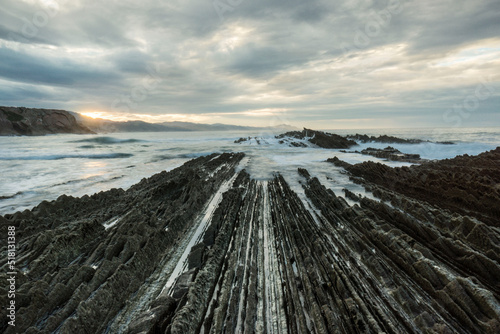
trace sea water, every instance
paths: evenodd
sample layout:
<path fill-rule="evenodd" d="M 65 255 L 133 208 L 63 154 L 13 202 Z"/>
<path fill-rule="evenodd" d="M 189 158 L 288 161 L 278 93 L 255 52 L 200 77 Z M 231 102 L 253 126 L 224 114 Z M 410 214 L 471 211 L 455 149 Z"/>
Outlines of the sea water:
<path fill-rule="evenodd" d="M 298 167 L 306 168 L 326 186 L 332 189 L 337 195 L 341 195 L 343 187 L 363 194 L 363 188 L 350 182 L 344 170 L 324 161 L 335 156 L 350 163 L 356 163 L 368 160 L 381 162 L 394 166 L 404 166 L 410 163 L 390 162 L 370 156 L 314 147 L 296 148 L 283 146 L 273 137 L 277 133 L 257 131 L 239 132 L 186 132 L 122 133 L 91 135 L 76 135 L 64 134 L 33 137 L 0 137 L 0 215 L 32 208 L 44 200 L 53 200 L 63 194 L 78 197 L 115 188 L 128 188 L 142 179 L 164 170 L 171 170 L 194 158 L 214 153 L 233 152 L 243 152 L 247 155 L 238 168 L 247 170 L 253 179 L 268 180 L 279 171 L 293 188 L 301 197 L 301 180 L 297 172 Z M 435 142 L 452 141 L 454 145 L 425 142 L 418 144 L 398 144 L 364 143 L 349 149 L 360 151 L 366 147 L 383 148 L 390 145 L 405 153 L 420 154 L 423 159 L 445 159 L 464 154 L 475 155 L 500 146 L 500 128 L 449 128 L 445 129 L 386 129 L 364 130 L 328 130 L 333 133 L 344 135 L 357 133 L 377 136 L 383 134 L 404 138 L 416 138 Z M 239 137 L 260 137 L 260 146 L 255 140 L 241 143 L 233 143 Z"/>

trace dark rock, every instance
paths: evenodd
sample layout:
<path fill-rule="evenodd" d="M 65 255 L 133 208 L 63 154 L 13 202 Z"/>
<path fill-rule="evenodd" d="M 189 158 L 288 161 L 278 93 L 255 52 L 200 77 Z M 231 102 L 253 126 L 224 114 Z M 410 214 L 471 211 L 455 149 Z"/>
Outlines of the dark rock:
<path fill-rule="evenodd" d="M 234 143 L 239 143 L 251 140 L 251 137 L 243 137 L 241 138 L 240 138 L 234 141 Z"/>
<path fill-rule="evenodd" d="M 188 257 L 188 269 L 199 268 L 201 265 L 203 261 L 203 257 L 205 252 L 205 244 L 204 246 L 203 242 L 192 247 L 191 251 Z"/>
<path fill-rule="evenodd" d="M 298 173 L 307 179 L 311 178 L 309 173 L 306 169 L 302 168 L 298 168 Z"/>
<path fill-rule="evenodd" d="M 77 122 L 76 118 L 69 112 L 62 110 L 40 109 L 34 109 L 19 107 L 0 107 L 0 135 L 39 135 L 63 133 L 90 134 L 94 132 Z"/>
<path fill-rule="evenodd" d="M 393 161 L 410 162 L 423 162 L 423 161 L 418 154 L 407 154 L 400 151 L 390 146 L 383 149 L 368 148 L 361 151 L 361 154 L 369 155 L 384 159 Z"/>
<path fill-rule="evenodd" d="M 175 299 L 179 299 L 181 298 L 188 292 L 189 288 L 193 283 L 195 279 L 198 272 L 197 268 L 193 268 L 184 273 L 180 275 L 176 283 L 172 293 L 172 297 Z"/>
<path fill-rule="evenodd" d="M 102 332 L 152 275 L 163 259 L 176 249 L 176 240 L 191 228 L 207 201 L 220 186 L 233 175 L 235 167 L 242 158 L 242 154 L 216 154 L 189 161 L 183 166 L 168 173 L 164 172 L 143 180 L 126 191 L 116 189 L 80 198 L 62 196 L 56 201 L 42 203 L 31 211 L 22 212 L 7 216 L 13 220 L 1 226 L 17 225 L 16 238 L 17 246 L 21 250 L 19 264 L 23 263 L 26 274 L 17 279 L 17 292 L 20 297 L 15 332 L 23 332 L 34 326 L 40 331 L 51 332 L 59 328 L 60 332 Z M 5 316 L 0 323 L 0 331 L 8 330 Z M 210 181 L 199 181 L 208 179 L 214 169 L 220 170 Z M 105 229 L 106 224 L 117 223 L 111 228 Z M 1 301 L 5 302 L 8 294 L 4 293 Z M 190 197 L 182 196 L 189 191 Z"/>
<path fill-rule="evenodd" d="M 437 206 L 455 211 L 463 215 L 470 215 L 488 224 L 500 227 L 500 191 L 497 186 L 500 182 L 500 174 L 497 169 L 500 164 L 500 148 L 493 150 L 474 157 L 464 156 L 433 162 L 428 162 L 418 166 L 391 168 L 379 163 L 369 162 L 353 165 L 345 164 L 334 158 L 329 161 L 343 167 L 354 175 L 375 183 L 379 185 L 411 197 L 431 203 Z"/>
<path fill-rule="evenodd" d="M 385 135 L 381 135 L 377 137 L 373 136 L 364 135 L 358 134 L 354 135 L 350 135 L 346 136 L 346 138 L 357 141 L 358 142 L 365 143 L 370 142 L 389 143 L 412 144 L 416 144 L 420 143 L 425 142 L 424 140 L 416 139 L 405 139 L 392 136 Z"/>
<path fill-rule="evenodd" d="M 338 135 L 325 132 L 312 130 L 304 128 L 304 131 L 293 131 L 289 132 L 276 136 L 277 139 L 289 138 L 302 139 L 306 139 L 311 143 L 323 148 L 333 149 L 344 148 L 349 148 L 357 143 Z"/>

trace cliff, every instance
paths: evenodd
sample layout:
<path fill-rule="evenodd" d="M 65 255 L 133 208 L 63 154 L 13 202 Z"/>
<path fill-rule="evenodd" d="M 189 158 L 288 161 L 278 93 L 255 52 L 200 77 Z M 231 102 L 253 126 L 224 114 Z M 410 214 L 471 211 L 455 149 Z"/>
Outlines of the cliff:
<path fill-rule="evenodd" d="M 29 136 L 63 133 L 89 134 L 94 132 L 77 122 L 76 118 L 70 113 L 63 110 L 41 109 L 35 109 L 20 107 L 0 107 L 0 135 L 31 135 Z"/>

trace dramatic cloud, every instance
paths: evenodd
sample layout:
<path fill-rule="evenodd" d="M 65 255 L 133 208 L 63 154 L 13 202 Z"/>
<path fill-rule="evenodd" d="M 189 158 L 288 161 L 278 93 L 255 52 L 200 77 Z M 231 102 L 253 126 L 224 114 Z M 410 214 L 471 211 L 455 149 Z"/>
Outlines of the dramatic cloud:
<path fill-rule="evenodd" d="M 407 126 L 475 126 L 498 125 L 500 98 L 500 2 L 493 0 L 464 1 L 369 0 L 314 1 L 284 0 L 193 0 L 189 1 L 135 0 L 84 1 L 54 0 L 5 0 L 0 9 L 0 105 L 59 108 L 119 119 L 142 119 L 152 121 L 174 120 L 259 125 L 270 125 L 282 123 L 319 128 Z"/>

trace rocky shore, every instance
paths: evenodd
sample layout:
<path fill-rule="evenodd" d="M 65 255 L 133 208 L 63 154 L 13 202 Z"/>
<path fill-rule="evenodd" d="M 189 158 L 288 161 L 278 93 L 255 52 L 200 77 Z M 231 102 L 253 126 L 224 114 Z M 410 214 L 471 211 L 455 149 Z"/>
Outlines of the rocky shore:
<path fill-rule="evenodd" d="M 358 144 L 354 141 L 346 138 L 336 134 L 333 134 L 321 131 L 317 131 L 305 128 L 301 131 L 295 131 L 287 132 L 276 137 L 277 139 L 292 138 L 298 139 L 302 139 L 306 140 L 315 145 L 322 148 L 328 148 L 332 149 L 339 148 L 348 148 L 352 146 Z"/>
<path fill-rule="evenodd" d="M 0 217 L 2 231 L 6 236 L 7 226 L 16 226 L 17 254 L 16 328 L 7 325 L 8 317 L 2 316 L 0 330 L 6 333 L 392 333 L 500 333 L 500 240 L 498 204 L 500 200 L 500 153 L 499 149 L 473 157 L 465 156 L 411 167 L 393 168 L 370 162 L 352 165 L 332 157 L 332 168 L 343 168 L 355 182 L 363 185 L 371 195 L 366 197 L 345 190 L 345 194 L 335 194 L 306 169 L 296 170 L 303 189 L 292 189 L 279 172 L 269 181 L 253 180 L 242 167 L 243 153 L 214 154 L 192 160 L 177 169 L 151 176 L 126 191 L 116 189 L 80 198 L 62 196 L 56 201 L 42 203 L 32 210 Z M 0 304 L 7 305 L 7 292 L 1 291 Z M 0 279 L 4 282 L 7 269 L 4 264 Z M 2 239 L 2 253 L 7 248 Z"/>
<path fill-rule="evenodd" d="M 430 142 L 425 140 L 417 139 L 408 139 L 385 135 L 381 135 L 376 137 L 374 136 L 369 136 L 365 134 L 357 134 L 353 135 L 349 135 L 345 137 L 348 139 L 353 140 L 359 143 L 367 143 L 371 142 L 384 143 L 412 144 L 417 144 L 421 143 Z M 448 145 L 452 145 L 455 143 L 448 141 L 441 141 L 436 143 L 441 144 Z"/>
<path fill-rule="evenodd" d="M 291 147 L 307 147 L 313 145 L 321 148 L 336 149 L 348 148 L 357 144 L 356 142 L 336 134 L 327 133 L 327 132 L 313 130 L 304 128 L 302 131 L 291 131 L 275 136 L 274 139 L 277 139 L 279 144 L 285 145 Z M 258 145 L 265 144 L 269 144 L 269 138 L 253 137 L 243 137 L 234 141 L 234 143 L 254 143 Z"/>
<path fill-rule="evenodd" d="M 341 152 L 346 153 L 356 153 L 373 156 L 378 158 L 385 159 L 391 161 L 397 161 L 415 163 L 420 163 L 426 161 L 421 158 L 419 154 L 410 154 L 404 153 L 390 146 L 383 149 L 372 148 L 370 147 L 363 150 L 361 152 L 357 151 L 349 151 L 341 150 Z"/>
<path fill-rule="evenodd" d="M 431 143 L 431 142 L 418 139 L 406 139 L 385 135 L 377 136 L 379 137 L 358 134 L 354 135 L 341 136 L 336 134 L 304 128 L 302 131 L 291 131 L 275 136 L 274 139 L 277 139 L 279 144 L 291 147 L 318 147 L 328 149 L 346 149 L 363 143 L 367 143 L 371 142 L 376 143 L 417 144 L 424 143 Z M 241 137 L 233 142 L 241 145 L 241 143 L 261 145 L 264 144 L 270 144 L 269 138 L 261 137 Z M 367 149 L 369 150 L 382 152 L 383 158 L 389 159 L 388 153 L 393 153 L 394 161 L 418 160 L 418 158 L 408 155 L 399 159 L 396 158 L 396 154 L 404 154 L 390 147 L 393 152 L 384 152 L 379 149 Z M 450 142 L 435 142 L 438 144 L 449 145 L 455 144 Z M 375 152 L 362 152 L 360 153 L 376 156 Z"/>

